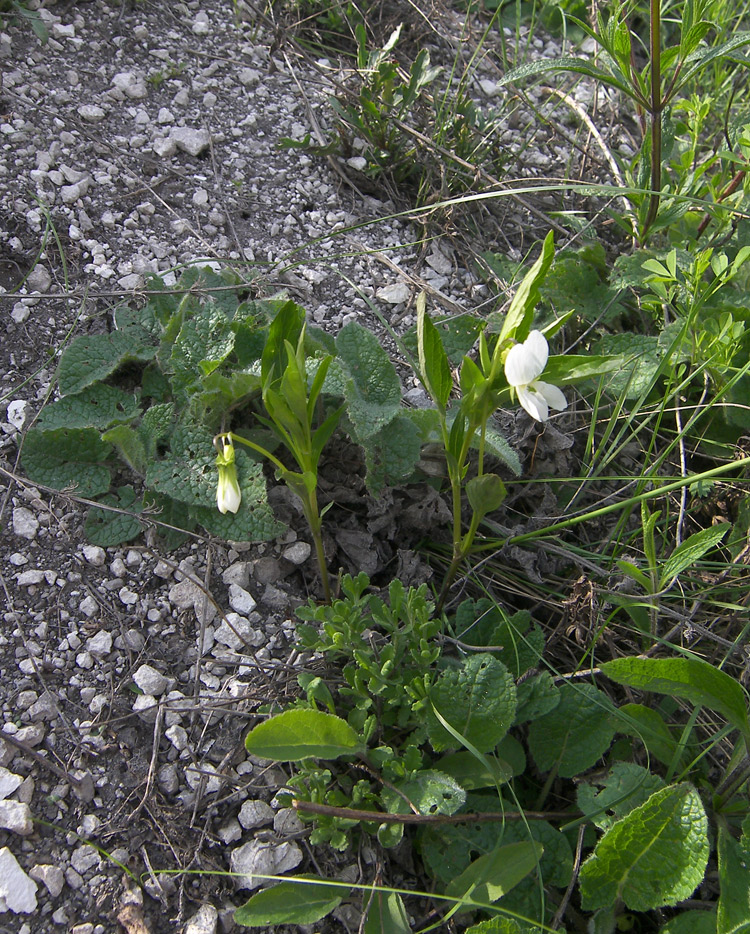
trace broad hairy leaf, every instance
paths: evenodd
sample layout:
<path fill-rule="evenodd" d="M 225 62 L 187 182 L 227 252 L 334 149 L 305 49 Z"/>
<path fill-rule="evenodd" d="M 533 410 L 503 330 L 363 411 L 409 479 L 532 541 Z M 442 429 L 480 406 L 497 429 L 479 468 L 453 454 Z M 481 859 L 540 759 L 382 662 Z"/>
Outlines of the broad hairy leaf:
<path fill-rule="evenodd" d="M 124 363 L 130 361 L 145 362 L 152 359 L 156 352 L 156 345 L 144 345 L 140 332 L 133 333 L 129 331 L 115 331 L 108 334 L 83 335 L 75 338 L 64 353 L 60 361 L 57 375 L 60 392 L 62 396 L 80 392 L 95 383 L 108 377 Z"/>
<path fill-rule="evenodd" d="M 406 482 L 415 471 L 420 459 L 422 445 L 419 428 L 411 417 L 411 413 L 421 410 L 410 410 L 399 413 L 377 433 L 360 442 L 365 453 L 366 473 L 366 482 L 369 490 L 376 495 L 381 491 L 384 485 L 394 486 Z"/>
<path fill-rule="evenodd" d="M 657 791 L 645 802 L 613 825 L 598 842 L 594 851 L 581 867 L 580 878 L 582 905 L 586 911 L 607 907 L 620 898 L 630 910 L 643 911 L 676 904 L 690 896 L 703 879 L 710 851 L 707 819 L 700 796 L 690 783 L 680 783 Z"/>
<path fill-rule="evenodd" d="M 62 428 L 46 431 L 32 427 L 25 436 L 22 453 L 23 470 L 32 481 L 57 489 L 73 489 L 79 496 L 94 497 L 109 490 L 111 479 L 110 471 L 104 463 L 112 451 L 112 447 L 101 439 L 99 431 L 92 428 L 74 429 Z"/>
<path fill-rule="evenodd" d="M 340 886 L 332 886 L 311 876 L 311 882 L 283 882 L 255 894 L 242 906 L 235 911 L 234 919 L 237 924 L 249 927 L 265 927 L 270 925 L 291 924 L 295 925 L 312 924 L 320 920 L 336 908 L 349 893 L 350 889 Z"/>
<path fill-rule="evenodd" d="M 591 685 L 566 683 L 560 685 L 560 699 L 555 709 L 530 723 L 528 739 L 529 749 L 539 769 L 545 773 L 557 765 L 560 776 L 568 778 L 579 774 L 595 764 L 609 747 L 615 731 L 608 718 L 613 708 L 607 696 Z"/>
<path fill-rule="evenodd" d="M 132 540 L 139 535 L 143 527 L 137 515 L 142 510 L 142 501 L 137 501 L 133 487 L 126 486 L 118 489 L 116 494 L 110 494 L 100 498 L 99 502 L 127 512 L 115 511 L 93 507 L 89 509 L 85 524 L 86 539 L 92 544 L 104 547 L 112 547 Z"/>
<path fill-rule="evenodd" d="M 580 783 L 577 790 L 577 802 L 580 809 L 602 831 L 608 830 L 620 818 L 646 801 L 652 794 L 665 786 L 664 781 L 641 766 L 627 762 L 616 762 L 606 776 L 593 781 Z"/>
<path fill-rule="evenodd" d="M 521 927 L 516 921 L 511 918 L 496 916 L 496 917 L 483 921 L 467 929 L 463 934 L 538 934 L 540 928 Z"/>
<path fill-rule="evenodd" d="M 336 347 L 339 358 L 348 370 L 345 391 L 349 417 L 354 427 L 358 440 L 367 440 L 391 422 L 401 409 L 401 386 L 394 367 L 387 353 L 380 343 L 376 335 L 354 321 L 343 327 L 336 338 Z"/>
<path fill-rule="evenodd" d="M 297 761 L 307 758 L 334 759 L 343 755 L 354 755 L 364 749 L 357 734 L 348 723 L 335 715 L 316 710 L 294 709 L 275 716 L 254 727 L 246 737 L 245 745 L 248 752 L 259 757 L 281 761 Z"/>
<path fill-rule="evenodd" d="M 444 671 L 436 681 L 430 693 L 433 708 L 462 736 L 481 752 L 486 752 L 495 747 L 512 725 L 516 707 L 516 689 L 514 681 L 507 667 L 488 653 L 479 653 L 462 661 L 460 667 Z M 436 751 L 454 748 L 460 744 L 442 725 L 430 707 L 427 714 L 427 729 L 430 742 Z"/>
<path fill-rule="evenodd" d="M 447 886 L 446 895 L 457 898 L 469 898 L 486 903 L 494 902 L 506 894 L 535 868 L 539 863 L 545 847 L 534 841 L 521 841 L 500 846 L 491 853 L 483 855 L 474 860 L 464 872 Z"/>
<path fill-rule="evenodd" d="M 660 929 L 659 934 L 717 934 L 717 914 L 715 909 L 711 910 L 691 910 L 683 912 L 672 919 Z"/>
<path fill-rule="evenodd" d="M 722 713 L 731 724 L 741 730 L 746 737 L 750 734 L 745 693 L 739 683 L 725 672 L 697 658 L 680 657 L 665 659 L 657 659 L 632 657 L 616 659 L 602 664 L 601 669 L 611 680 L 637 689 L 685 698 L 694 704 L 704 706 Z"/>
<path fill-rule="evenodd" d="M 103 384 L 87 387 L 79 393 L 64 396 L 58 400 L 42 409 L 36 423 L 36 427 L 48 430 L 59 428 L 96 428 L 103 430 L 117 424 L 130 422 L 140 415 L 139 399 L 132 392 L 128 392 Z"/>

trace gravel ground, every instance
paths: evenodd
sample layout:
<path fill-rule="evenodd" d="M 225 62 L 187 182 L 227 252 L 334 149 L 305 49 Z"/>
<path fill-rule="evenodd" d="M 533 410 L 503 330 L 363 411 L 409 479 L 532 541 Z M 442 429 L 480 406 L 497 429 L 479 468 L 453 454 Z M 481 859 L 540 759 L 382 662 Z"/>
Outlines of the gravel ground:
<path fill-rule="evenodd" d="M 86 934 L 211 934 L 233 930 L 232 911 L 253 890 L 251 880 L 199 873 L 285 871 L 310 868 L 311 854 L 297 816 L 273 805 L 284 772 L 246 756 L 242 740 L 257 705 L 286 696 L 300 660 L 293 648 L 293 613 L 312 574 L 309 545 L 293 528 L 279 541 L 251 548 L 196 538 L 177 552 L 163 555 L 146 541 L 124 550 L 88 546 L 81 532 L 83 511 L 75 499 L 30 485 L 17 474 L 17 453 L 24 431 L 54 391 L 55 356 L 76 329 L 104 329 L 123 294 L 136 295 L 151 272 L 173 279 L 173 268 L 205 258 L 257 270 L 304 305 L 314 321 L 334 330 L 354 317 L 381 329 L 372 307 L 398 326 L 408 326 L 415 292 L 424 287 L 443 308 L 472 308 L 489 296 L 447 236 L 423 244 L 405 221 L 385 219 L 395 205 L 357 190 L 357 161 L 335 163 L 276 146 L 281 137 L 302 138 L 324 115 L 325 86 L 319 69 L 272 46 L 268 32 L 247 12 L 239 23 L 229 0 L 181 4 L 99 1 L 48 5 L 40 10 L 52 38 L 42 47 L 26 25 L 13 25 L 0 35 L 0 328 L 0 462 L 2 473 L 1 576 L 5 604 L 0 649 L 0 930 Z M 543 228 L 513 202 L 505 221 L 503 249 L 525 250 Z M 570 169 L 568 152 L 540 129 L 531 175 Z M 316 857 L 326 871 L 350 880 L 370 880 L 373 854 L 344 854 L 338 866 L 328 852 Z M 358 918 L 347 907 L 322 931 L 358 930 Z M 480 88 L 491 95 L 497 72 L 487 71 Z M 508 129 L 509 146 L 518 136 L 518 123 Z"/>

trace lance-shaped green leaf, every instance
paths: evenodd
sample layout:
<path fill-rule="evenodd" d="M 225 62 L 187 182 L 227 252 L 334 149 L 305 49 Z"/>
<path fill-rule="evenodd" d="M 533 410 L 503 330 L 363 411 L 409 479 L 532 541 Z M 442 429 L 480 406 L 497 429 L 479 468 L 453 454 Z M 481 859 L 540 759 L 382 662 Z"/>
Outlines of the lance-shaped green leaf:
<path fill-rule="evenodd" d="M 629 97 L 633 97 L 633 90 L 627 83 L 608 72 L 595 66 L 590 60 L 567 56 L 562 56 L 554 59 L 542 59 L 524 64 L 508 71 L 498 82 L 498 86 L 524 81 L 530 78 L 556 71 L 569 71 L 590 77 L 601 83 L 618 89 Z"/>
<path fill-rule="evenodd" d="M 537 866 L 544 850 L 543 846 L 535 841 L 523 841 L 500 846 L 491 853 L 479 857 L 457 878 L 448 885 L 445 894 L 457 898 L 468 898 L 484 903 L 494 902 L 506 894 L 533 870 Z"/>
<path fill-rule="evenodd" d="M 310 881 L 295 881 L 283 882 L 255 894 L 233 914 L 236 924 L 249 927 L 266 927 L 284 924 L 297 925 L 314 924 L 335 909 L 349 893 L 349 889 L 339 885 L 330 885 L 312 876 Z"/>
<path fill-rule="evenodd" d="M 667 659 L 635 658 L 622 658 L 601 664 L 602 671 L 615 682 L 638 689 L 684 698 L 697 705 L 702 705 L 722 713 L 729 722 L 742 731 L 746 737 L 750 736 L 745 693 L 739 683 L 725 672 L 697 658 L 679 657 Z"/>
<path fill-rule="evenodd" d="M 287 301 L 281 306 L 269 327 L 268 337 L 261 358 L 261 380 L 264 389 L 280 380 L 287 364 L 286 341 L 296 348 L 305 322 L 305 314 L 303 309 L 291 301 Z"/>
<path fill-rule="evenodd" d="M 659 589 L 663 590 L 671 586 L 675 579 L 686 569 L 695 563 L 723 539 L 730 527 L 728 524 L 719 524 L 702 530 L 693 534 L 680 545 L 664 563 L 661 569 Z"/>
<path fill-rule="evenodd" d="M 376 888 L 371 892 L 365 891 L 365 901 L 367 906 L 367 916 L 364 927 L 364 934 L 411 934 L 412 930 L 402 898 L 397 892 L 385 892 Z"/>
<path fill-rule="evenodd" d="M 631 811 L 613 826 L 599 841 L 594 851 L 581 868 L 580 877 L 582 904 L 586 911 L 607 907 L 620 898 L 630 910 L 643 911 L 675 904 L 690 896 L 703 879 L 710 852 L 706 814 L 698 792 L 688 783 L 681 783 L 657 791 L 645 803 Z"/>
<path fill-rule="evenodd" d="M 590 354 L 584 355 L 563 354 L 549 357 L 543 375 L 545 380 L 557 385 L 571 385 L 620 370 L 629 360 L 628 356 L 623 354 L 610 356 Z"/>
<path fill-rule="evenodd" d="M 248 752 L 259 757 L 281 761 L 297 761 L 311 757 L 322 759 L 334 759 L 344 755 L 355 755 L 363 750 L 363 745 L 357 734 L 347 722 L 334 715 L 317 710 L 298 709 L 286 711 L 265 721 L 252 729 L 246 738 L 245 745 Z"/>
<path fill-rule="evenodd" d="M 553 232 L 549 231 L 543 242 L 541 254 L 524 277 L 515 293 L 504 321 L 496 345 L 498 349 L 510 338 L 522 342 L 528 335 L 531 327 L 533 312 L 540 298 L 540 288 L 554 257 L 554 247 Z"/>
<path fill-rule="evenodd" d="M 427 314 L 423 302 L 418 311 L 417 328 L 417 343 L 419 367 L 419 376 L 428 393 L 439 409 L 444 410 L 449 399 L 452 387 L 452 378 L 447 355 L 442 342 L 440 334 Z"/>

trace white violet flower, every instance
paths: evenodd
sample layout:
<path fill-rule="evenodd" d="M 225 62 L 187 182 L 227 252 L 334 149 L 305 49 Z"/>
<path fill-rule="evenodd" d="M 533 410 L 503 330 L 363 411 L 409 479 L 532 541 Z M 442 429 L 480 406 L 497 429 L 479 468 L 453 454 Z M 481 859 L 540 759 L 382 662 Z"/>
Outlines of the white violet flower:
<path fill-rule="evenodd" d="M 539 379 L 546 366 L 549 354 L 547 339 L 539 330 L 532 330 L 525 341 L 512 347 L 506 357 L 504 367 L 507 382 L 517 395 L 520 404 L 532 418 L 538 421 L 546 421 L 549 416 L 549 408 L 560 411 L 567 407 L 567 401 L 560 388 Z"/>
<path fill-rule="evenodd" d="M 237 476 L 235 462 L 235 453 L 231 435 L 226 434 L 216 437 L 215 444 L 219 452 L 216 462 L 218 468 L 217 507 L 222 514 L 238 512 L 241 502 L 241 491 Z"/>

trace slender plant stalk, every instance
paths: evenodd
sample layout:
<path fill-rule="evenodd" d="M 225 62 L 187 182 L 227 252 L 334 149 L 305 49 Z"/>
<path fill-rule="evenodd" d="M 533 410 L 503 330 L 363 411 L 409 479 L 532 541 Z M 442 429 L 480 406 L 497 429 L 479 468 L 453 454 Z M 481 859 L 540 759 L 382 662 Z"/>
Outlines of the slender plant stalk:
<path fill-rule="evenodd" d="M 662 118 L 663 102 L 661 90 L 661 75 L 660 0 L 650 0 L 650 51 L 651 65 L 650 80 L 651 88 L 649 113 L 651 126 L 651 170 L 650 184 L 651 192 L 648 209 L 641 234 L 641 243 L 645 240 L 647 232 L 657 217 L 660 202 L 662 158 Z"/>

